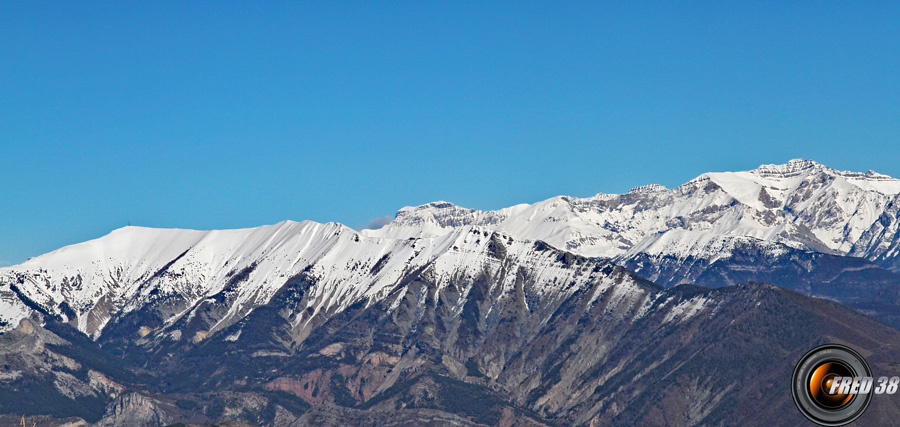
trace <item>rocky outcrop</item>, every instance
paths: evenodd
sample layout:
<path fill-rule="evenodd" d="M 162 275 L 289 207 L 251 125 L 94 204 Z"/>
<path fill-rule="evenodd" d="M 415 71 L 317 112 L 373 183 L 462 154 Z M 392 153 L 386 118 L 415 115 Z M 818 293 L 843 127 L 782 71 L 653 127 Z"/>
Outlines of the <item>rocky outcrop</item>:
<path fill-rule="evenodd" d="M 157 427 L 171 424 L 172 418 L 165 410 L 160 402 L 137 392 L 130 392 L 121 395 L 112 402 L 101 420 L 94 425 L 98 427 Z"/>

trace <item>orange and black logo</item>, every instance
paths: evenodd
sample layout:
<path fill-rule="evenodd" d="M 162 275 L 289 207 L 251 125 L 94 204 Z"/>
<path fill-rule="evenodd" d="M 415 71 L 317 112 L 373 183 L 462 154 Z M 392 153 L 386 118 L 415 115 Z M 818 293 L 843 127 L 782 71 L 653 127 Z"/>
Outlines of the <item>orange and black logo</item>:
<path fill-rule="evenodd" d="M 813 349 L 800 359 L 794 370 L 792 381 L 792 393 L 794 401 L 801 412 L 812 422 L 825 426 L 840 426 L 851 422 L 863 414 L 870 402 L 872 395 L 884 393 L 893 394 L 897 388 L 893 378 L 889 380 L 885 377 L 878 378 L 878 385 L 874 387 L 875 383 L 868 365 L 860 354 L 845 345 L 829 344 Z"/>

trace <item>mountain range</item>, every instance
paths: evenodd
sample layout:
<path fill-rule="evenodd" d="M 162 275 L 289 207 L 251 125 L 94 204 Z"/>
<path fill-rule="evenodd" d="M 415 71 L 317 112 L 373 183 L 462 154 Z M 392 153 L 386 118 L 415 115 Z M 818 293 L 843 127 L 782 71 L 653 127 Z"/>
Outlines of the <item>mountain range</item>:
<path fill-rule="evenodd" d="M 805 159 L 743 172 L 706 173 L 674 189 L 647 184 L 620 195 L 600 194 L 587 198 L 561 197 L 494 211 L 469 210 L 444 201 L 404 208 L 384 228 L 357 231 L 337 223 L 286 222 L 249 229 L 205 231 L 124 227 L 98 239 L 66 247 L 0 271 L 0 413 L 40 415 L 43 424 L 148 425 L 234 422 L 278 426 L 329 425 L 728 425 L 738 418 L 751 425 L 799 425 L 804 419 L 793 406 L 788 387 L 792 366 L 807 349 L 824 342 L 844 342 L 861 351 L 881 375 L 900 374 L 891 356 L 900 342 L 900 180 L 879 174 L 838 171 Z M 900 407 L 877 398 L 861 420 L 886 421 L 900 416 Z"/>

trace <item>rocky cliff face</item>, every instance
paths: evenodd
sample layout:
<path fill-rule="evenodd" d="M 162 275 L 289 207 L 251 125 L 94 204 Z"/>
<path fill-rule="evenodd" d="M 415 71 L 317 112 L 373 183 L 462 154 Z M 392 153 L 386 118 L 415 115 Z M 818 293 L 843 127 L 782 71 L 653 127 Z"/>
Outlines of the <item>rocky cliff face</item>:
<path fill-rule="evenodd" d="M 102 413 L 108 399 L 116 395 L 120 387 L 101 372 L 88 368 L 77 358 L 66 356 L 60 348 L 73 346 L 70 342 L 43 328 L 38 321 L 26 318 L 21 320 L 16 328 L 0 336 L 0 412 L 18 414 L 46 414 L 58 417 L 75 416 L 89 420 L 96 421 Z M 16 425 L 20 425 L 20 420 L 6 420 Z"/>
<path fill-rule="evenodd" d="M 93 425 L 100 427 L 133 426 L 136 427 L 152 427 L 169 425 L 172 419 L 159 402 L 155 400 L 136 392 L 121 394 L 110 403 L 106 412 L 101 420 Z"/>

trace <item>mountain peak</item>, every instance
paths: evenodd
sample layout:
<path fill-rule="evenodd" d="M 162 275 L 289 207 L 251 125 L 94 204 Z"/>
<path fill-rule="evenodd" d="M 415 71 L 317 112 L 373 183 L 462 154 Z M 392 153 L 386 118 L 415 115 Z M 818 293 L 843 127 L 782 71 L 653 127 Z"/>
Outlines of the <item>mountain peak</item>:
<path fill-rule="evenodd" d="M 825 170 L 830 168 L 812 160 L 801 159 L 793 159 L 784 164 L 779 165 L 773 164 L 764 164 L 753 170 L 748 171 L 762 177 L 791 177 L 812 172 Z"/>
<path fill-rule="evenodd" d="M 466 208 L 462 208 L 450 202 L 442 201 L 437 201 L 417 206 L 407 206 L 402 208 L 396 213 L 395 218 L 400 219 L 424 215 L 433 216 L 440 216 L 443 212 L 447 212 Z"/>
<path fill-rule="evenodd" d="M 826 172 L 830 174 L 856 180 L 879 181 L 895 181 L 900 182 L 899 180 L 888 175 L 882 174 L 870 169 L 864 173 L 853 171 L 840 171 L 812 160 L 802 159 L 793 159 L 784 164 L 764 164 L 755 169 L 746 172 L 762 177 L 776 178 L 781 177 L 793 177 L 806 174 L 820 172 Z"/>
<path fill-rule="evenodd" d="M 444 201 L 436 201 L 413 207 L 406 207 L 401 210 L 414 210 L 437 209 L 443 209 L 456 207 L 455 203 Z"/>

